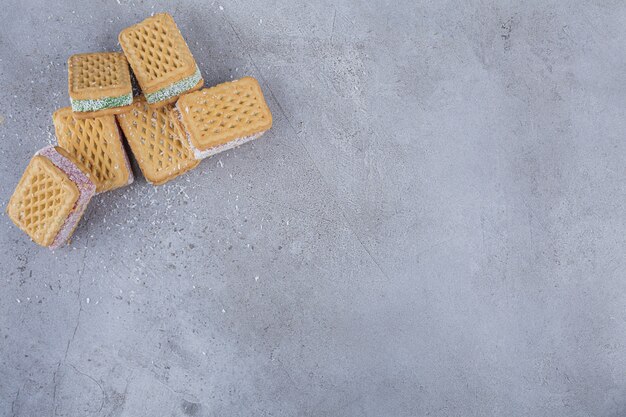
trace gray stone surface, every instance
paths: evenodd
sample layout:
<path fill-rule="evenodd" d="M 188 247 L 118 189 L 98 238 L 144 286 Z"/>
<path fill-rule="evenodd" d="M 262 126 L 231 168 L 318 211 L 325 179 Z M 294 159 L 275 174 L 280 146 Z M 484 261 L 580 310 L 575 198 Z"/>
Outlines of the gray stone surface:
<path fill-rule="evenodd" d="M 626 4 L 623 0 L 521 1 L 182 1 L 154 3 L 137 0 L 88 1 L 3 0 L 0 18 L 0 200 L 5 206 L 31 154 L 53 140 L 51 112 L 67 103 L 65 62 L 70 53 L 117 49 L 118 31 L 158 10 L 171 11 L 186 36 L 209 85 L 250 74 L 260 80 L 274 115 L 274 128 L 259 141 L 203 162 L 194 172 L 156 189 L 140 178 L 131 187 L 96 197 L 70 246 L 52 253 L 34 245 L 3 216 L 0 221 L 0 416 L 626 416 L 626 186 Z"/>

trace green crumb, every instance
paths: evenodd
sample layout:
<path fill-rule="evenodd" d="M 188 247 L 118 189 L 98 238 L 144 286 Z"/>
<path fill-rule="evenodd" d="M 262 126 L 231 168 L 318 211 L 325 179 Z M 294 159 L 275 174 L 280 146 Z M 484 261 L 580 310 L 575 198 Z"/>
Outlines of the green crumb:
<path fill-rule="evenodd" d="M 133 98 L 132 92 L 125 95 L 114 97 L 105 97 L 100 99 L 88 100 L 79 100 L 71 99 L 71 106 L 73 111 L 78 112 L 89 112 L 124 106 L 132 104 Z"/>
<path fill-rule="evenodd" d="M 202 78 L 199 68 L 196 65 L 196 72 L 191 76 L 183 79 L 153 93 L 146 93 L 145 96 L 148 103 L 153 104 L 171 98 L 189 90 L 199 83 Z"/>

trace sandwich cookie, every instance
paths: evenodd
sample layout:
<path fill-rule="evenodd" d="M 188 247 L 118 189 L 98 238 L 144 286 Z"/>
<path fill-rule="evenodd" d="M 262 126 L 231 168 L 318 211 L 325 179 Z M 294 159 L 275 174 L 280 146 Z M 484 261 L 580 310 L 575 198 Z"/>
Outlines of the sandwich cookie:
<path fill-rule="evenodd" d="M 116 114 L 127 110 L 132 103 L 133 97 L 129 66 L 124 54 L 117 52 L 104 52 L 102 53 L 89 53 L 72 55 L 68 60 L 68 87 L 72 110 L 77 118 L 85 118 Z"/>
<path fill-rule="evenodd" d="M 156 108 L 150 108 L 143 97 L 137 97 L 130 111 L 116 116 L 119 124 L 146 180 L 154 185 L 161 185 L 197 166 L 199 161 L 195 159 L 185 137 L 176 130 L 170 116 L 174 105 L 167 105 Z"/>
<path fill-rule="evenodd" d="M 185 136 L 191 149 L 197 159 L 202 159 L 235 147 L 257 138 L 272 127 L 272 116 L 257 80 L 251 77 L 245 77 L 241 79 L 225 83 L 181 96 L 175 106 L 175 110 L 171 115 L 181 135 Z"/>
<path fill-rule="evenodd" d="M 41 150 L 31 159 L 8 204 L 7 211 L 9 218 L 35 242 L 40 245 L 55 249 L 63 245 L 68 241 L 82 216 L 89 202 L 95 193 L 96 186 L 89 176 L 69 154 L 59 147 L 50 146 Z"/>
<path fill-rule="evenodd" d="M 175 102 L 178 96 L 184 93 L 196 90 L 202 87 L 203 81 L 200 71 L 189 49 L 172 16 L 166 13 L 161 13 L 153 16 L 135 25 L 125 29 L 119 34 L 119 42 L 147 101 L 150 106 L 157 107 Z"/>
<path fill-rule="evenodd" d="M 100 193 L 128 185 L 133 182 L 133 174 L 121 140 L 121 134 L 113 115 L 82 119 L 76 118 L 70 107 L 58 109 L 53 115 L 53 121 L 58 144 L 86 168 L 96 185 L 96 192 Z"/>

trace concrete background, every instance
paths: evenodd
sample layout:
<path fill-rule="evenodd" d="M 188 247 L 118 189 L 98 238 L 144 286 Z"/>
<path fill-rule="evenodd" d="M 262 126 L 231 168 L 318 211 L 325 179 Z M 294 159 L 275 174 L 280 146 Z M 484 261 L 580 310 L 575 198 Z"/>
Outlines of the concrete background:
<path fill-rule="evenodd" d="M 117 49 L 118 31 L 158 10 L 173 13 L 210 85 L 251 74 L 260 80 L 274 115 L 274 128 L 259 141 L 203 162 L 194 172 L 156 189 L 140 178 L 131 187 L 96 197 L 70 246 L 52 253 L 33 244 L 4 216 L 0 219 L 0 416 L 626 416 L 626 155 L 626 3 L 622 1 L 309 1 L 91 1 L 3 0 L 0 27 L 0 200 L 5 206 L 32 153 L 53 140 L 51 112 L 68 104 L 65 61 L 71 53 Z"/>

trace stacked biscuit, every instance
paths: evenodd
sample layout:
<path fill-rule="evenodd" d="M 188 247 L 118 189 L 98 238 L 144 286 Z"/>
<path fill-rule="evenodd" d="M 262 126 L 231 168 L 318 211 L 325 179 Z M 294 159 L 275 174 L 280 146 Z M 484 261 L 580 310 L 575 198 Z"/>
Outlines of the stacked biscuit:
<path fill-rule="evenodd" d="M 38 244 L 57 249 L 69 240 L 92 196 L 133 183 L 133 173 L 122 141 L 124 136 L 145 178 L 153 185 L 160 185 L 196 167 L 202 159 L 259 137 L 272 126 L 272 116 L 257 81 L 251 76 L 205 89 L 201 73 L 186 43 L 172 17 L 167 14 L 158 14 L 120 32 L 119 39 L 123 52 L 105 52 L 72 55 L 68 61 L 68 87 L 71 105 L 53 112 L 53 120 L 58 146 L 49 146 L 37 152 L 28 165 L 9 202 L 7 212 L 12 221 Z M 133 96 L 131 69 L 142 95 Z"/>

